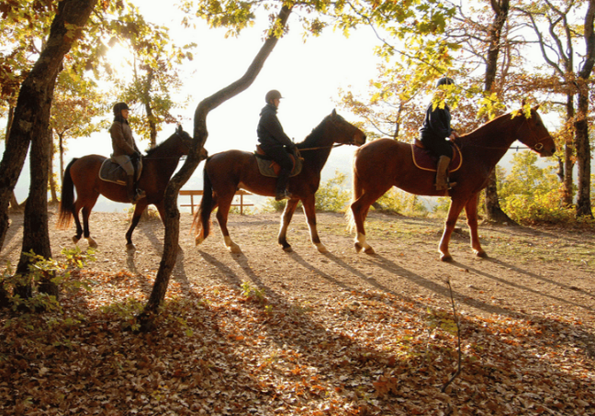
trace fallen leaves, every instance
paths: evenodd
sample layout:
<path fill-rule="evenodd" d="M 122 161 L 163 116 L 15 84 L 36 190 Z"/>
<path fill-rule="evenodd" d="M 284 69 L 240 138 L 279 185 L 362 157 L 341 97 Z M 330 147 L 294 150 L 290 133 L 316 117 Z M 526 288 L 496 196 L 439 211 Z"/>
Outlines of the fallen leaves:
<path fill-rule="evenodd" d="M 441 389 L 457 367 L 457 342 L 448 311 L 441 309 L 431 297 L 407 300 L 379 291 L 342 291 L 314 303 L 297 294 L 280 295 L 245 286 L 239 289 L 226 286 L 182 287 L 173 281 L 155 331 L 144 335 L 124 330 L 147 295 L 153 281 L 150 277 L 121 272 L 115 274 L 82 272 L 80 277 L 92 282 L 93 291 L 70 294 L 63 301 L 63 312 L 41 315 L 11 316 L 2 311 L 0 359 L 0 413 L 7 415 L 67 414 L 194 415 L 451 415 L 480 414 L 490 415 L 593 414 L 595 410 L 594 342 L 592 333 L 582 322 L 554 316 L 527 319 L 491 315 L 491 319 L 466 315 L 461 318 L 463 349 L 463 371 L 443 394 Z"/>

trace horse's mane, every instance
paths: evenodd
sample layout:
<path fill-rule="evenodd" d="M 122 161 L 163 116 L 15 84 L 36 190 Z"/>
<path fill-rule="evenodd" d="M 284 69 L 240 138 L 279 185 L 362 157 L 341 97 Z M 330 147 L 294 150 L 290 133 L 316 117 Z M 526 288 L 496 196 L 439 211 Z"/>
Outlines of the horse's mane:
<path fill-rule="evenodd" d="M 485 128 L 496 128 L 500 123 L 508 121 L 507 118 L 509 119 L 513 116 L 512 115 L 513 112 L 509 112 L 501 115 L 497 117 L 482 124 L 470 132 L 464 135 L 467 136 L 471 135 L 474 133 Z"/>
<path fill-rule="evenodd" d="M 159 153 L 160 150 L 167 147 L 167 144 L 170 139 L 174 137 L 177 133 L 174 133 L 174 134 L 158 144 L 154 147 L 150 149 L 147 150 L 146 153 L 145 157 L 149 157 L 155 154 L 155 153 Z"/>
<path fill-rule="evenodd" d="M 317 144 L 318 140 L 319 140 L 323 130 L 323 125 L 332 114 L 323 119 L 319 125 L 312 130 L 312 131 L 302 142 L 296 143 L 298 149 L 311 147 L 312 145 Z"/>

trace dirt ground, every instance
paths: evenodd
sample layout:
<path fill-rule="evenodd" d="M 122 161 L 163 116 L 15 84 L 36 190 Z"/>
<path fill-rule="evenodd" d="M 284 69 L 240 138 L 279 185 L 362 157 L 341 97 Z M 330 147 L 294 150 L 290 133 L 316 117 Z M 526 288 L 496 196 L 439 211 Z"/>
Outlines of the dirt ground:
<path fill-rule="evenodd" d="M 321 254 L 311 245 L 303 213 L 297 211 L 288 232 L 288 239 L 293 248 L 293 253 L 285 253 L 276 242 L 280 214 L 231 215 L 229 225 L 232 238 L 243 250 L 243 254 L 230 254 L 225 247 L 215 220 L 211 236 L 200 246 L 195 246 L 193 236 L 190 232 L 191 217 L 189 213 L 181 213 L 180 238 L 181 251 L 172 278 L 183 285 L 227 285 L 238 288 L 245 281 L 268 292 L 300 294 L 313 308 L 328 295 L 341 291 L 383 291 L 405 299 L 432 298 L 448 308 L 450 304 L 449 290 L 445 279 L 450 279 L 455 300 L 461 313 L 485 315 L 494 314 L 514 316 L 558 316 L 581 320 L 587 328 L 595 328 L 595 233 L 591 230 L 577 229 L 480 226 L 481 241 L 489 257 L 484 259 L 474 257 L 470 249 L 467 227 L 462 221 L 451 242 L 452 264 L 439 261 L 437 246 L 442 230 L 442 220 L 404 217 L 372 212 L 366 224 L 368 241 L 376 250 L 376 255 L 356 254 L 343 215 L 334 213 L 318 213 L 318 233 L 331 254 Z M 91 218 L 91 234 L 99 245 L 96 261 L 89 265 L 91 269 L 112 272 L 123 270 L 154 276 L 160 263 L 164 228 L 157 218 L 143 220 L 133 235 L 137 250 L 133 256 L 127 255 L 124 236 L 128 226 L 128 216 L 124 213 L 93 212 Z M 16 265 L 21 248 L 22 214 L 11 214 L 12 224 L 0 257 L 3 266 L 9 260 Z M 55 230 L 56 215 L 52 214 L 50 220 L 52 250 L 58 259 L 61 249 L 73 247 L 74 226 L 66 231 Z M 81 239 L 80 246 L 84 250 L 88 243 Z"/>

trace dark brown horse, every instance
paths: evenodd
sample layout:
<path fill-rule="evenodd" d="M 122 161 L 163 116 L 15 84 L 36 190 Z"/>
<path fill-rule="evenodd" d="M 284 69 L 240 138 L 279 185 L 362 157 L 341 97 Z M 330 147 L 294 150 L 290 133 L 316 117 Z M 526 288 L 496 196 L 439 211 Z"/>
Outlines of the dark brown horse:
<path fill-rule="evenodd" d="M 456 141 L 462 152 L 462 165 L 458 170 L 450 174 L 450 181 L 459 183 L 451 191 L 435 191 L 435 172 L 417 169 L 412 160 L 412 149 L 410 144 L 388 139 L 376 140 L 358 149 L 354 160 L 353 199 L 351 206 L 351 220 L 356 229 L 355 246 L 357 252 L 363 251 L 368 254 L 373 254 L 374 250 L 366 241 L 364 223 L 370 206 L 393 186 L 414 194 L 436 196 L 443 196 L 448 192 L 452 200 L 439 246 L 442 261 L 452 260 L 448 247 L 450 238 L 461 210 L 465 208 L 470 234 L 472 249 L 477 256 L 483 257 L 487 256 L 480 244 L 477 227 L 477 208 L 478 194 L 487 184 L 489 175 L 514 141 L 519 140 L 542 156 L 552 156 L 556 150 L 555 143 L 543 124 L 536 107 L 531 110 L 529 119 L 521 112 L 515 112 L 501 116 L 483 125 L 471 133 L 462 136 Z"/>
<path fill-rule="evenodd" d="M 95 155 L 88 155 L 81 158 L 76 158 L 71 161 L 65 170 L 59 216 L 57 227 L 64 229 L 71 225 L 73 217 L 76 224 L 76 234 L 72 239 L 77 244 L 83 234 L 78 211 L 83 210 L 84 236 L 87 240 L 90 247 L 97 247 L 97 243 L 90 237 L 89 226 L 89 216 L 100 194 L 115 202 L 129 203 L 125 185 L 105 181 L 99 178 L 99 170 L 106 157 Z M 131 236 L 140 219 L 143 212 L 149 204 L 155 205 L 162 219 L 164 218 L 164 192 L 171 176 L 174 172 L 181 156 L 188 154 L 192 143 L 191 137 L 179 126 L 173 135 L 162 143 L 147 152 L 143 159 L 143 170 L 137 186 L 146 192 L 146 197 L 137 202 L 130 226 L 126 234 L 127 250 L 134 250 Z M 76 188 L 77 197 L 74 201 L 74 188 Z"/>
<path fill-rule="evenodd" d="M 217 218 L 227 247 L 231 252 L 237 253 L 241 252 L 240 247 L 231 240 L 227 226 L 228 213 L 236 190 L 241 188 L 253 193 L 266 196 L 275 196 L 276 178 L 266 177 L 260 174 L 255 155 L 235 149 L 212 155 L 207 161 L 204 170 L 204 193 L 199 209 L 195 215 L 193 224 L 196 228 L 196 245 L 200 244 L 210 233 L 210 214 L 218 206 Z M 301 200 L 309 228 L 311 241 L 321 253 L 328 252 L 320 240 L 316 228 L 315 205 L 315 195 L 320 183 L 321 171 L 329 156 L 334 143 L 361 145 L 365 142 L 365 134 L 360 130 L 346 121 L 333 110 L 332 114 L 326 117 L 303 142 L 297 144 L 303 158 L 303 167 L 301 173 L 290 179 L 288 189 L 292 196 L 288 201 L 281 219 L 281 225 L 278 237 L 278 241 L 285 251 L 292 251 L 286 237 L 287 229 L 299 201 Z"/>

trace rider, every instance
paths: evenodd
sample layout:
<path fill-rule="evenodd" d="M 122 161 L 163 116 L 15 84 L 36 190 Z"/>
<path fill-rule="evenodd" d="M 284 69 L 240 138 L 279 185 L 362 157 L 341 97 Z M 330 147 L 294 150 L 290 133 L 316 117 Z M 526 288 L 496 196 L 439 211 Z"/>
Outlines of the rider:
<path fill-rule="evenodd" d="M 420 129 L 422 143 L 426 149 L 439 158 L 438 162 L 436 180 L 435 186 L 437 190 L 447 190 L 452 188 L 457 183 L 449 183 L 447 170 L 450 162 L 453 156 L 453 151 L 451 146 L 445 139 L 453 140 L 459 136 L 450 126 L 451 118 L 449 106 L 445 104 L 443 109 L 431 102 L 426 111 L 422 127 Z M 444 85 L 454 85 L 454 81 L 450 78 L 444 77 L 437 81 L 436 88 L 439 90 L 437 94 L 444 93 Z"/>
<path fill-rule="evenodd" d="M 296 146 L 284 132 L 276 114 L 282 97 L 280 92 L 276 90 L 271 90 L 265 96 L 266 105 L 261 111 L 260 118 L 257 129 L 258 140 L 261 148 L 267 155 L 280 165 L 280 169 L 276 184 L 275 200 L 279 201 L 283 199 L 287 199 L 291 197 L 290 193 L 286 190 L 293 164 L 288 152 L 295 153 Z"/>
<path fill-rule="evenodd" d="M 109 131 L 112 139 L 113 153 L 110 158 L 118 163 L 126 172 L 126 187 L 129 200 L 134 204 L 147 195 L 143 190 L 137 189 L 136 182 L 137 173 L 141 160 L 141 153 L 136 145 L 132 132 L 128 122 L 129 112 L 129 108 L 126 103 L 121 102 L 114 105 L 113 109 L 114 117 L 114 121 Z"/>

